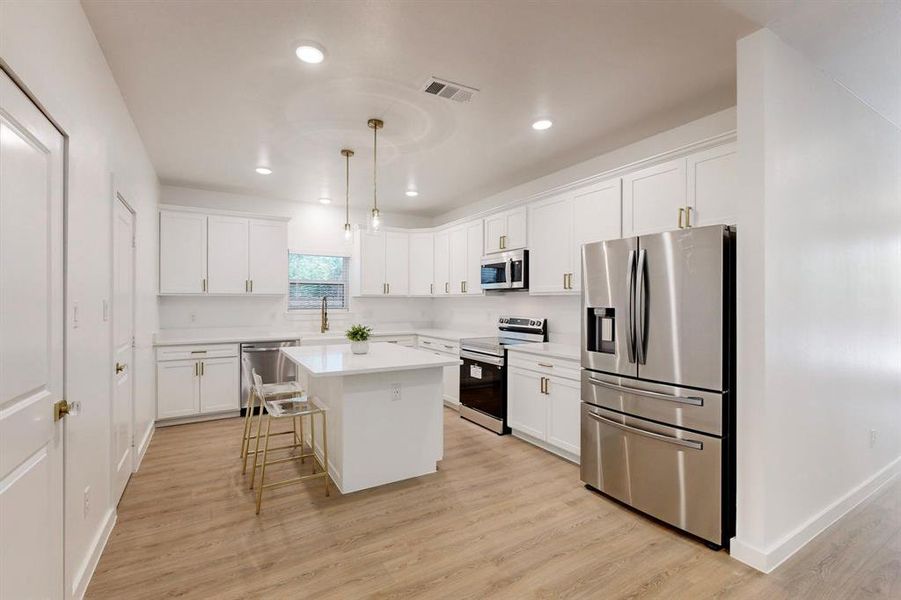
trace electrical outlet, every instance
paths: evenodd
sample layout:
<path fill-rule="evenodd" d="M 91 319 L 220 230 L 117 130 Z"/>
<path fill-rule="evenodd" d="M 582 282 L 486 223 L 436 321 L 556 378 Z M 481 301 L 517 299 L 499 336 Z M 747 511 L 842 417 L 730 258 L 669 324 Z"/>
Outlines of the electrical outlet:
<path fill-rule="evenodd" d="M 85 518 L 88 516 L 90 509 L 90 486 L 86 486 L 83 493 L 83 515 Z"/>
<path fill-rule="evenodd" d="M 401 383 L 395 383 L 391 385 L 392 401 L 397 401 L 401 400 Z"/>
<path fill-rule="evenodd" d="M 877 430 L 875 429 L 870 429 L 869 432 L 869 445 L 871 448 L 875 446 L 877 441 Z"/>

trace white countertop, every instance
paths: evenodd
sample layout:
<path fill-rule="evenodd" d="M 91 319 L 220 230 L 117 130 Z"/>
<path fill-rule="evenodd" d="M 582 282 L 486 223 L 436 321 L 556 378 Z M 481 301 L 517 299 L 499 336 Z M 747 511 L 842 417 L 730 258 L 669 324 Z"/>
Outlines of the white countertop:
<path fill-rule="evenodd" d="M 518 352 L 573 361 L 577 363 L 581 363 L 581 355 L 579 347 L 575 345 L 564 344 L 548 342 L 540 343 L 521 344 L 507 347 L 508 352 Z"/>
<path fill-rule="evenodd" d="M 343 329 L 336 329 L 323 333 L 285 329 L 277 330 L 244 327 L 244 328 L 186 329 L 162 329 L 155 335 L 154 345 L 161 346 L 196 344 L 227 343 L 256 342 L 286 340 L 300 340 L 304 343 L 314 343 L 318 341 L 345 340 Z M 468 337 L 481 337 L 494 334 L 488 333 L 477 333 L 445 329 L 420 328 L 394 329 L 389 328 L 381 329 L 376 328 L 373 332 L 373 336 L 387 336 L 418 335 L 459 342 L 460 339 Z"/>
<path fill-rule="evenodd" d="M 420 369 L 459 365 L 461 361 L 453 356 L 442 357 L 434 353 L 381 342 L 371 342 L 369 353 L 360 355 L 352 354 L 350 344 L 314 346 L 299 346 L 282 348 L 281 352 L 290 360 L 307 371 L 313 377 L 330 377 Z"/>

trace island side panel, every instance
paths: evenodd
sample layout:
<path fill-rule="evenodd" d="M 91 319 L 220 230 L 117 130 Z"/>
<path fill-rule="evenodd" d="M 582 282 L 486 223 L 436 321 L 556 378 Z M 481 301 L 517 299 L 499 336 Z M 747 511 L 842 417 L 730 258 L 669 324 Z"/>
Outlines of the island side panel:
<path fill-rule="evenodd" d="M 332 430 L 339 429 L 334 439 L 340 439 L 342 450 L 341 461 L 333 461 L 340 472 L 340 489 L 344 494 L 432 473 L 437 470 L 437 463 L 443 456 L 443 367 L 346 376 L 341 378 L 341 394 L 335 394 L 331 389 L 329 405 L 340 404 L 340 419 L 336 419 L 335 428 L 330 426 L 330 456 L 331 460 Z M 313 389 L 329 385 L 324 379 L 315 380 Z M 400 385 L 400 399 L 395 399 L 393 390 L 396 385 Z"/>
<path fill-rule="evenodd" d="M 328 469 L 331 478 L 340 491 L 344 491 L 343 480 L 344 441 L 343 418 L 344 405 L 342 401 L 344 377 L 328 377 L 322 378 L 312 376 L 302 368 L 306 377 L 306 391 L 309 396 L 316 397 L 320 404 L 327 409 L 328 441 Z M 319 459 L 323 460 L 324 456 L 320 426 L 321 421 L 318 415 L 313 417 L 316 421 L 316 431 L 314 451 Z M 308 437 L 310 433 L 308 419 L 304 419 L 304 432 Z"/>

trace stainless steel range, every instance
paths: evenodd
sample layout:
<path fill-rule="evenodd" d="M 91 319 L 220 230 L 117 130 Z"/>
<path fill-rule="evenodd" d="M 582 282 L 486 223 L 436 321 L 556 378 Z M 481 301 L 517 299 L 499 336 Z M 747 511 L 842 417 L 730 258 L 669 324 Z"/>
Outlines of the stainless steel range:
<path fill-rule="evenodd" d="M 506 391 L 506 348 L 513 345 L 547 341 L 547 319 L 503 316 L 498 319 L 498 335 L 493 337 L 461 339 L 460 396 L 460 416 L 501 435 L 511 433 L 506 421 L 507 412 Z"/>

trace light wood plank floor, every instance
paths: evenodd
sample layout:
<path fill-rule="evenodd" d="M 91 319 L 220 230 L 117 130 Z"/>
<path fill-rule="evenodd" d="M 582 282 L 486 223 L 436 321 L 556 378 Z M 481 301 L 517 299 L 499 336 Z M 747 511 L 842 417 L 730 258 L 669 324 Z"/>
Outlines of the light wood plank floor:
<path fill-rule="evenodd" d="M 341 598 L 768 598 L 901 598 L 901 482 L 893 482 L 768 577 L 582 487 L 576 467 L 512 437 L 497 437 L 446 412 L 445 457 L 437 474 L 346 496 L 324 497 L 321 480 L 268 493 L 261 516 L 255 516 L 253 498 L 239 469 L 240 420 L 234 419 L 158 429 L 139 472 L 133 476 L 119 507 L 119 519 L 88 590 L 88 598 Z"/>

